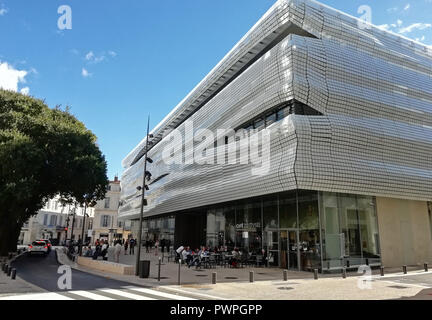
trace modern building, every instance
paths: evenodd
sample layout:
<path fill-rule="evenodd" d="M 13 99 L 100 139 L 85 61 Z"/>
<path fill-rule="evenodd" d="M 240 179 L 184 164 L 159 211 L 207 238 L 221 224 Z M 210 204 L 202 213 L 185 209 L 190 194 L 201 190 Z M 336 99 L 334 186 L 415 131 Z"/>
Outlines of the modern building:
<path fill-rule="evenodd" d="M 152 130 L 147 151 L 145 138 L 123 161 L 122 192 L 119 214 L 121 219 L 139 219 L 141 199 L 137 187 L 142 185 L 145 151 L 154 162 L 146 165 L 152 176 L 147 182 L 144 235 L 156 238 L 171 237 L 176 245 L 225 245 L 230 249 L 237 247 L 246 252 L 264 252 L 273 266 L 298 270 L 318 268 L 324 272 L 367 263 L 389 267 L 421 264 L 432 259 L 432 48 L 377 27 L 311 0 L 279 0 L 191 92 Z M 230 135 L 217 129 L 232 129 Z M 252 158 L 254 148 L 259 151 Z M 263 161 L 253 162 L 258 157 Z"/>
<path fill-rule="evenodd" d="M 85 223 L 83 217 L 85 208 L 71 204 L 62 204 L 58 196 L 49 200 L 41 210 L 26 223 L 22 227 L 18 243 L 26 245 L 38 239 L 50 239 L 54 245 L 61 244 L 66 239 L 81 239 L 83 222 L 85 224 L 84 231 L 85 235 L 83 236 L 88 238 L 88 230 L 92 228 L 93 218 L 93 208 L 87 208 Z"/>
<path fill-rule="evenodd" d="M 117 221 L 121 189 L 120 186 L 120 182 L 116 176 L 114 180 L 109 182 L 108 188 L 105 199 L 98 201 L 94 208 L 94 220 L 92 232 L 92 236 L 93 240 L 100 239 L 108 240 L 111 244 L 114 239 L 127 239 L 130 232 L 130 221 Z"/>

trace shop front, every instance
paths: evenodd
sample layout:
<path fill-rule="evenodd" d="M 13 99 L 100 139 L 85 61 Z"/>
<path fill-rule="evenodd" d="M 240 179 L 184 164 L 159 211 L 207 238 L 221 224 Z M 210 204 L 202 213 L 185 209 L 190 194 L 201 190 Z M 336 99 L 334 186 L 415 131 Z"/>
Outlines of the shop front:
<path fill-rule="evenodd" d="M 242 254 L 261 256 L 268 266 L 300 271 L 311 271 L 317 269 L 323 272 L 339 270 L 345 266 L 355 267 L 363 264 L 380 265 L 381 261 L 377 217 L 374 197 L 361 196 L 301 190 L 269 195 L 199 208 L 193 211 L 176 213 L 171 216 L 147 219 L 145 223 L 145 236 L 154 239 L 168 238 L 176 245 L 196 247 L 203 246 L 231 251 L 238 248 Z"/>

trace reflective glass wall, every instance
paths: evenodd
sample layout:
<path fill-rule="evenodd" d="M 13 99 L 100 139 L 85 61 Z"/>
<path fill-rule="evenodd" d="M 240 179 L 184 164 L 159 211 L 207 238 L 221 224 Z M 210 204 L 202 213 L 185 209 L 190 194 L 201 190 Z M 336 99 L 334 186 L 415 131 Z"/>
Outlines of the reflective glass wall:
<path fill-rule="evenodd" d="M 324 269 L 339 269 L 343 266 L 357 266 L 362 264 L 379 265 L 381 261 L 377 215 L 374 197 L 329 193 L 324 192 L 319 194 L 320 198 L 320 208 L 322 224 L 323 264 Z"/>
<path fill-rule="evenodd" d="M 229 252 L 237 248 L 243 253 L 256 256 L 261 255 L 268 266 L 279 267 L 286 269 L 310 271 L 316 268 L 322 271 L 338 270 L 345 265 L 356 266 L 367 263 L 371 265 L 380 264 L 380 254 L 378 224 L 374 197 L 301 190 L 287 192 L 220 204 L 196 209 L 194 217 L 181 212 L 169 217 L 146 219 L 145 224 L 145 234 L 151 239 L 159 239 L 163 237 L 184 246 L 199 246 L 204 245 L 211 248 L 226 248 Z M 185 235 L 198 233 L 203 235 L 197 238 L 199 243 L 192 244 Z M 198 219 L 203 219 L 202 223 L 192 223 Z M 176 228 L 174 233 L 174 223 Z"/>

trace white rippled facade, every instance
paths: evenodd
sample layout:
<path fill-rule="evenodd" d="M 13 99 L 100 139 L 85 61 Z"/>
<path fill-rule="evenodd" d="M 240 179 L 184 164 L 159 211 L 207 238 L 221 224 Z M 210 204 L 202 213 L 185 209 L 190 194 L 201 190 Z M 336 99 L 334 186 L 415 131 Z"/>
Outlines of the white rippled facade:
<path fill-rule="evenodd" d="M 368 25 L 364 29 L 357 19 L 313 1 L 305 0 L 284 0 L 277 2 L 223 59 L 153 131 L 152 145 L 148 155 L 155 161 L 147 166 L 154 178 L 163 177 L 154 183 L 150 182 L 144 216 L 149 217 L 225 202 L 293 190 L 305 190 L 362 195 L 419 202 L 432 201 L 432 48 Z M 186 120 L 192 121 L 195 129 L 237 128 L 278 105 L 295 100 L 317 111 L 320 115 L 291 114 L 267 127 L 271 134 L 269 151 L 270 169 L 266 175 L 251 175 L 252 164 L 225 164 L 203 165 L 194 164 L 166 165 L 162 158 L 162 152 L 169 142 L 166 136 L 175 128 L 181 132 L 185 131 Z M 135 188 L 142 184 L 144 141 L 123 160 L 125 170 L 122 177 L 122 205 L 118 214 L 124 219 L 135 219 L 139 216 L 140 201 Z M 217 148 L 229 148 L 229 144 Z"/>

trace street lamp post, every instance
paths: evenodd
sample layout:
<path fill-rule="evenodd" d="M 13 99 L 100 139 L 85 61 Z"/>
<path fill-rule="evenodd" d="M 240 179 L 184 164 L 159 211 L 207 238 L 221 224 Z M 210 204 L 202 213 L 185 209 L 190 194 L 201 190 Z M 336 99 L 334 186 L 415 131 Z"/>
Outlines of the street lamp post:
<path fill-rule="evenodd" d="M 141 204 L 139 221 L 138 244 L 138 249 L 136 259 L 135 275 L 138 276 L 139 274 L 139 268 L 140 256 L 142 243 L 142 229 L 143 217 L 144 205 L 145 197 L 146 183 L 147 169 L 147 165 L 148 157 L 147 159 L 148 151 L 149 137 L 149 133 L 150 115 L 148 118 L 147 132 L 146 141 L 145 157 L 144 161 L 143 182 L 141 188 L 142 192 L 141 197 Z"/>
<path fill-rule="evenodd" d="M 82 256 L 82 249 L 84 242 L 84 237 L 85 223 L 86 213 L 87 205 L 87 201 L 85 201 L 84 207 L 83 224 L 82 229 L 81 242 L 79 251 L 79 255 Z"/>
<path fill-rule="evenodd" d="M 76 210 L 76 206 L 77 206 L 75 202 L 75 207 L 73 209 L 72 227 L 71 230 L 71 239 L 73 244 L 73 240 L 74 236 L 73 234 L 75 221 Z"/>

